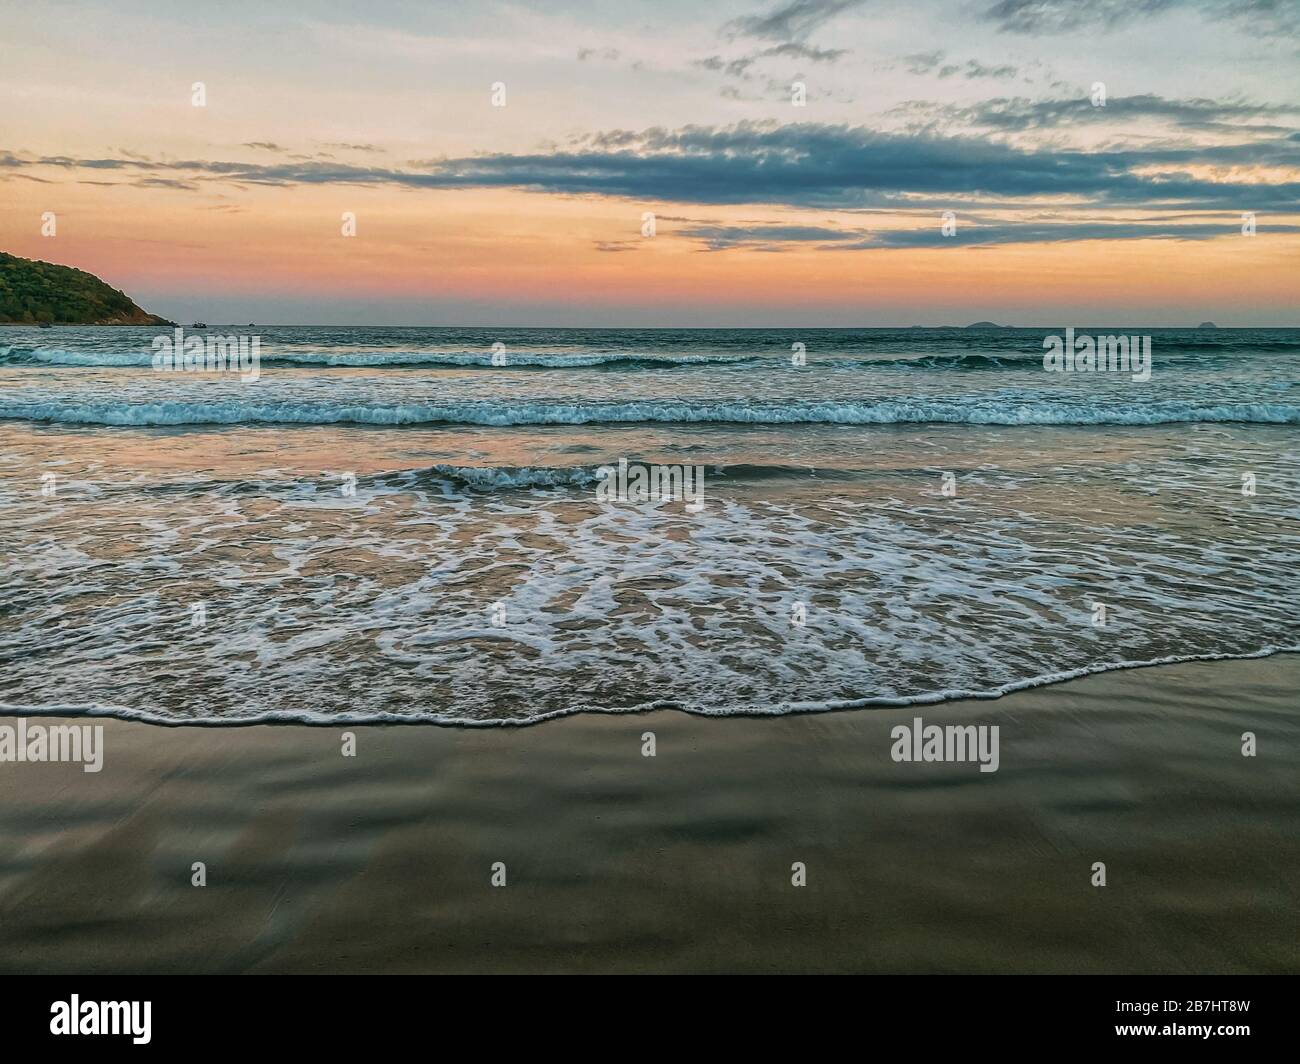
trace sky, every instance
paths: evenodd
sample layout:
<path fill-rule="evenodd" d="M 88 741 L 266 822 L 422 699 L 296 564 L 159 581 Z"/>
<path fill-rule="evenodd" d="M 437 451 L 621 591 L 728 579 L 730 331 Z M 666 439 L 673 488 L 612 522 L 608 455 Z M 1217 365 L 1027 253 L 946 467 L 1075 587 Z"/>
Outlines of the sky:
<path fill-rule="evenodd" d="M 0 251 L 86 268 L 164 317 L 217 323 L 851 327 L 968 324 L 1300 325 L 1300 0 L 755 0 L 558 3 L 171 3 L 0 3 Z"/>

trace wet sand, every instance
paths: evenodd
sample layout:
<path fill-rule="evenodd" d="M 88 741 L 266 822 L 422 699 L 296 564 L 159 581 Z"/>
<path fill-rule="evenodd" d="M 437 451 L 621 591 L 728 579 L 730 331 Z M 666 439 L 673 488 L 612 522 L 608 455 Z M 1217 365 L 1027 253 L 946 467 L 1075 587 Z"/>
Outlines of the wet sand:
<path fill-rule="evenodd" d="M 774 718 L 700 718 L 678 713 L 577 716 L 526 728 L 355 727 L 357 757 L 340 756 L 342 729 L 314 727 L 170 728 L 104 719 L 105 769 L 93 775 L 72 764 L 0 764 L 0 970 L 7 972 L 1117 972 L 1300 972 L 1300 655 L 1190 664 L 1106 674 L 987 701 Z M 890 729 L 918 715 L 927 723 L 1000 726 L 1000 770 L 981 774 L 975 764 L 894 763 Z M 1258 757 L 1242 757 L 1242 732 L 1257 734 Z M 190 885 L 194 861 L 207 864 L 207 887 Z M 807 886 L 791 886 L 792 862 L 806 864 Z M 644 732 L 656 733 L 657 757 L 641 756 Z M 1106 863 L 1107 886 L 1090 885 L 1095 861 Z M 507 886 L 491 885 L 493 863 L 505 863 Z"/>

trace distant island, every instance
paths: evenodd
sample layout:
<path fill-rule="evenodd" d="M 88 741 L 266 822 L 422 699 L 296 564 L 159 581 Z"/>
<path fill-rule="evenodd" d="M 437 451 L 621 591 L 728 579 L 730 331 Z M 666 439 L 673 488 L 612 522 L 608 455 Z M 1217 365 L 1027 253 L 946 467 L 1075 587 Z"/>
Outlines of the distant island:
<path fill-rule="evenodd" d="M 999 329 L 1010 328 L 988 321 L 980 321 L 964 327 L 970 329 Z"/>
<path fill-rule="evenodd" d="M 1212 322 L 1203 322 L 1197 327 L 1203 329 L 1216 329 L 1218 328 L 1216 324 Z"/>
<path fill-rule="evenodd" d="M 23 258 L 0 252 L 0 324 L 35 325 L 52 324 L 101 325 L 173 325 L 169 320 L 146 312 L 125 295 L 91 274 L 75 268 Z"/>

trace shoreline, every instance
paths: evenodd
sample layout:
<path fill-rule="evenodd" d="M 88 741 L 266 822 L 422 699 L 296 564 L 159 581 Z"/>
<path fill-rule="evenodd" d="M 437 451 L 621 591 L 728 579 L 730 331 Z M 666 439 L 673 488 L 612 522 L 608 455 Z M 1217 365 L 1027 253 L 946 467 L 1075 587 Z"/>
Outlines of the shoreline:
<path fill-rule="evenodd" d="M 0 764 L 0 972 L 514 972 L 1300 972 L 1295 920 L 1300 847 L 1294 828 L 1300 795 L 1300 656 L 1282 655 L 1108 672 L 990 700 L 754 718 L 707 717 L 669 711 L 568 716 L 539 727 L 490 728 L 355 726 L 356 757 L 341 757 L 341 727 L 162 727 L 104 718 L 105 766 L 95 774 L 73 764 Z M 890 730 L 919 716 L 931 723 L 1001 727 L 1000 769 L 983 775 L 974 764 L 893 762 Z M 1258 736 L 1257 756 L 1242 757 L 1242 732 Z M 1095 861 L 1107 864 L 1107 886 L 1091 885 Z M 805 864 L 808 886 L 792 886 L 792 863 Z M 193 862 L 204 862 L 207 886 L 191 885 Z M 656 734 L 656 757 L 641 756 L 646 732 Z M 491 885 L 496 863 L 505 864 L 506 886 Z"/>
<path fill-rule="evenodd" d="M 0 702 L 0 718 L 83 720 L 112 720 L 163 728 L 189 728 L 212 729 L 266 727 L 346 728 L 369 727 L 426 727 L 478 729 L 505 728 L 530 728 L 576 716 L 592 715 L 634 718 L 656 713 L 676 713 L 705 718 L 778 719 L 789 717 L 856 712 L 865 710 L 940 707 L 955 703 L 994 702 L 1023 692 L 1059 686 L 1095 676 L 1179 665 L 1228 661 L 1249 661 L 1300 654 L 1300 647 L 1268 647 L 1256 652 L 1171 656 L 1153 660 L 1089 666 L 1010 683 L 987 692 L 947 691 L 897 698 L 877 697 L 821 703 L 792 702 L 772 711 L 706 710 L 668 699 L 639 709 L 612 711 L 582 706 L 532 718 L 472 719 L 406 716 L 398 714 L 332 715 L 328 717 L 313 717 L 279 711 L 248 718 L 203 718 L 189 719 L 152 715 L 124 706 L 57 706 L 32 708 Z"/>

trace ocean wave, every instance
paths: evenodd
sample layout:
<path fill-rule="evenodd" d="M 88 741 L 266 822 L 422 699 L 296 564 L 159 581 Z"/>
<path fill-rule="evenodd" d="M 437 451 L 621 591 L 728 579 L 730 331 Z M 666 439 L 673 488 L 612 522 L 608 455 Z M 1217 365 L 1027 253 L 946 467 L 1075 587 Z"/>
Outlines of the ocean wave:
<path fill-rule="evenodd" d="M 1041 352 L 1008 351 L 994 354 L 989 353 L 928 354 L 905 358 L 822 361 L 818 363 L 835 367 L 891 368 L 916 369 L 934 371 L 953 370 L 972 371 L 1013 370 L 1042 372 L 1043 356 Z M 1176 365 L 1198 370 L 1217 369 L 1240 364 L 1238 360 L 1225 357 L 1208 357 L 1204 354 L 1190 355 L 1181 350 L 1153 348 L 1153 363 L 1161 368 Z"/>
<path fill-rule="evenodd" d="M 787 355 L 630 353 L 624 352 L 558 353 L 533 351 L 506 353 L 504 364 L 495 365 L 490 351 L 359 351 L 343 352 L 313 351 L 309 352 L 263 352 L 259 364 L 270 368 L 281 367 L 398 369 L 425 368 L 502 369 L 520 368 L 543 369 L 672 369 L 682 367 L 700 367 L 765 365 L 783 369 L 789 365 Z M 893 368 L 934 370 L 953 369 L 968 370 L 1041 368 L 1041 355 L 1007 352 L 999 354 L 918 354 L 911 357 L 889 358 L 821 355 L 810 358 L 812 365 L 828 368 L 851 369 Z M 0 365 L 87 368 L 118 368 L 151 369 L 152 352 L 85 351 L 39 348 L 0 348 Z"/>
<path fill-rule="evenodd" d="M 591 485 L 598 480 L 596 469 L 592 467 L 524 467 L 460 466 L 437 464 L 411 473 L 406 478 L 418 482 L 431 481 L 448 483 L 474 491 L 488 491 L 546 487 L 579 487 Z M 377 474 L 372 478 L 360 478 L 389 481 L 392 474 Z"/>
<path fill-rule="evenodd" d="M 675 710 L 702 716 L 775 716 L 869 708 L 901 708 L 969 700 L 995 700 L 1015 692 L 1063 683 L 1107 672 L 1200 662 L 1259 659 L 1300 651 L 1297 645 L 1272 645 L 1251 652 L 1169 655 L 1152 659 L 1105 662 L 1033 676 L 982 689 L 945 689 L 903 696 L 874 696 L 869 698 L 779 702 L 763 708 L 751 706 L 737 709 L 687 702 L 676 699 L 655 699 L 633 709 L 612 710 L 595 704 L 577 703 L 566 708 L 522 717 L 477 718 L 438 713 L 399 713 L 381 710 L 337 713 L 273 710 L 226 716 L 178 716 L 143 708 L 105 703 L 53 703 L 40 705 L 0 702 L 0 715 L 33 717 L 58 716 L 117 719 L 174 727 L 234 727 L 267 724 L 290 724 L 333 727 L 384 724 L 440 725 L 470 727 L 498 727 L 527 726 L 582 713 L 620 714 Z"/>
<path fill-rule="evenodd" d="M 478 492 L 527 488 L 568 487 L 586 487 L 598 482 L 601 465 L 529 467 L 464 466 L 437 464 L 396 474 L 398 482 L 422 485 L 427 482 L 444 483 Z M 777 479 L 804 480 L 851 481 L 863 473 L 858 469 L 777 464 L 737 463 L 729 465 L 706 464 L 709 474 L 720 482 L 748 482 Z M 392 485 L 395 473 L 385 472 L 359 478 L 357 482 Z"/>
<path fill-rule="evenodd" d="M 566 369 L 579 368 L 635 368 L 668 369 L 676 367 L 749 363 L 757 360 L 745 355 L 670 354 L 610 352 L 573 353 L 527 352 L 505 352 L 502 365 L 496 365 L 490 352 L 463 351 L 459 352 L 352 352 L 340 353 L 318 352 L 278 353 L 262 357 L 262 364 L 270 366 L 299 366 L 333 368 L 417 368 L 422 367 L 503 369 L 518 368 Z"/>
<path fill-rule="evenodd" d="M 0 365 L 21 365 L 80 367 L 151 368 L 152 354 L 141 352 L 93 351 L 74 351 L 59 349 L 10 347 L 0 349 Z"/>
<path fill-rule="evenodd" d="M 436 465 L 415 472 L 416 479 L 446 480 L 480 491 L 529 487 L 590 486 L 600 479 L 597 471 L 601 466 L 523 467 L 471 467 Z M 777 464 L 737 463 L 728 465 L 706 464 L 709 474 L 720 482 L 749 482 L 769 480 L 803 480 L 852 481 L 863 474 L 861 469 Z M 697 464 L 686 460 L 685 465 Z"/>
<path fill-rule="evenodd" d="M 388 404 L 293 401 L 263 402 L 244 400 L 197 402 L 88 402 L 73 400 L 0 402 L 0 419 L 128 427 L 151 427 L 248 424 L 401 426 L 447 424 L 487 426 L 574 425 L 640 423 L 818 424 L 865 425 L 942 423 L 1000 426 L 1147 425 L 1208 422 L 1223 423 L 1300 424 L 1300 405 L 1280 403 L 1220 403 L 1184 401 L 1116 402 L 1077 402 L 1001 397 L 993 398 L 780 402 L 677 400 L 641 400 L 620 402 L 470 401 L 465 402 Z"/>
<path fill-rule="evenodd" d="M 1300 353 L 1300 342 L 1277 340 L 1253 340 L 1227 339 L 1220 341 L 1185 341 L 1178 339 L 1167 340 L 1162 338 L 1161 342 L 1179 351 L 1231 351 L 1288 352 Z"/>
<path fill-rule="evenodd" d="M 789 369 L 788 353 L 781 351 L 760 353 L 686 353 L 598 351 L 588 352 L 506 351 L 504 364 L 495 365 L 492 353 L 479 350 L 437 351 L 271 351 L 261 354 L 260 365 L 267 368 L 358 369 L 570 370 L 583 369 L 618 371 L 764 367 Z M 916 352 L 896 357 L 883 357 L 867 349 L 861 353 L 839 350 L 808 352 L 809 369 L 958 371 L 1033 371 L 1042 369 L 1041 351 L 1013 349 L 984 352 Z M 14 345 L 0 348 L 0 366 L 151 369 L 153 355 L 148 351 L 73 350 Z M 1264 344 L 1198 343 L 1155 346 L 1154 363 L 1208 370 L 1242 365 L 1241 356 L 1251 352 L 1300 353 L 1300 345 L 1276 342 Z"/>
<path fill-rule="evenodd" d="M 540 466 L 470 466 L 439 464 L 411 469 L 388 470 L 361 475 L 355 480 L 358 488 L 393 491 L 439 489 L 445 494 L 478 494 L 552 488 L 589 488 L 601 479 L 599 470 L 610 463 L 584 465 Z M 128 481 L 112 485 L 82 486 L 101 495 L 134 495 L 182 496 L 199 494 L 268 496 L 282 493 L 314 495 L 323 485 L 308 478 L 278 478 L 241 480 L 191 479 Z M 715 484 L 736 484 L 772 480 L 813 480 L 827 482 L 852 482 L 865 472 L 859 468 L 745 463 L 725 465 L 704 463 Z M 928 473 L 927 468 L 917 467 L 889 472 Z M 337 481 L 331 480 L 324 484 L 325 490 L 337 491 Z"/>
<path fill-rule="evenodd" d="M 751 355 L 642 353 L 618 352 L 563 353 L 535 351 L 505 352 L 503 365 L 494 364 L 492 351 L 352 351 L 346 352 L 308 351 L 304 352 L 270 352 L 260 355 L 260 365 L 270 367 L 355 368 L 397 369 L 404 368 L 482 368 L 499 369 L 522 368 L 635 368 L 668 369 L 685 366 L 745 364 L 761 360 Z M 147 369 L 152 367 L 152 352 L 74 351 L 64 349 L 12 346 L 0 349 L 0 365 Z"/>

